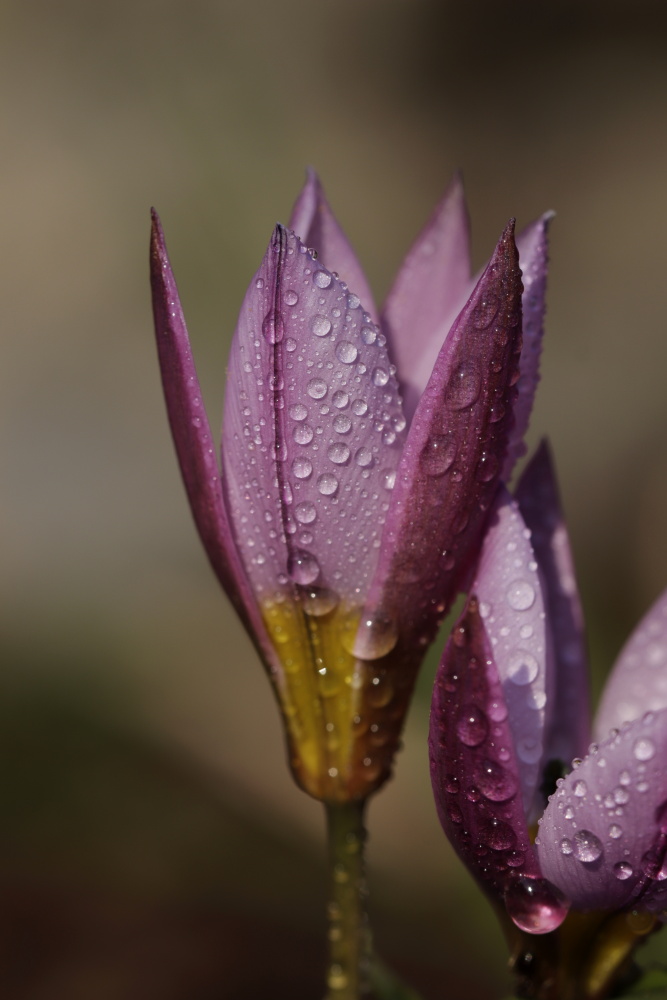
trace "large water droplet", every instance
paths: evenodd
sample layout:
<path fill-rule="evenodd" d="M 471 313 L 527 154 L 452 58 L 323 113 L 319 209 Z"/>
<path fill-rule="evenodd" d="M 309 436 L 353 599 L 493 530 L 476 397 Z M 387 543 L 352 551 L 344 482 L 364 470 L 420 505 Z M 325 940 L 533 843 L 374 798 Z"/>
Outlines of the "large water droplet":
<path fill-rule="evenodd" d="M 539 672 L 539 664 L 535 657 L 526 651 L 522 650 L 516 650 L 510 657 L 508 662 L 507 673 L 509 679 L 514 685 L 521 686 L 532 683 L 536 678 Z"/>
<path fill-rule="evenodd" d="M 308 551 L 301 549 L 296 549 L 289 555 L 287 567 L 288 575 L 298 584 L 306 586 L 314 582 L 320 574 L 320 567 L 316 558 Z"/>
<path fill-rule="evenodd" d="M 316 518 L 317 514 L 315 505 L 309 501 L 305 501 L 296 505 L 294 509 L 294 514 L 297 520 L 302 524 L 311 524 Z"/>
<path fill-rule="evenodd" d="M 586 782 L 582 779 L 576 781 L 573 787 L 573 792 L 576 797 L 582 798 L 586 796 L 588 790 Z"/>
<path fill-rule="evenodd" d="M 386 385 L 389 380 L 389 375 L 386 370 L 380 367 L 376 367 L 372 373 L 372 381 L 375 386 L 380 387 Z"/>
<path fill-rule="evenodd" d="M 461 742 L 470 747 L 476 747 L 483 743 L 488 734 L 489 728 L 488 721 L 483 711 L 475 705 L 463 705 L 456 724 L 456 732 Z"/>
<path fill-rule="evenodd" d="M 348 393 L 342 390 L 336 390 L 332 396 L 332 404 L 338 409 L 342 409 L 346 408 L 349 402 L 349 397 Z"/>
<path fill-rule="evenodd" d="M 599 859 L 603 850 L 601 841 L 592 833 L 588 830 L 582 829 L 575 834 L 573 840 L 573 853 L 578 860 L 584 863 L 591 863 Z"/>
<path fill-rule="evenodd" d="M 512 609 L 519 611 L 527 610 L 534 604 L 536 596 L 534 587 L 527 581 L 518 580 L 511 583 L 507 590 L 506 595 L 509 604 Z"/>
<path fill-rule="evenodd" d="M 377 338 L 377 331 L 373 327 L 367 326 L 362 327 L 360 332 L 360 336 L 362 340 L 366 345 L 370 345 L 374 344 Z"/>
<path fill-rule="evenodd" d="M 336 608 L 339 602 L 339 597 L 336 592 L 327 588 L 315 588 L 311 587 L 301 591 L 301 599 L 305 613 L 313 617 L 321 617 L 328 614 Z"/>
<path fill-rule="evenodd" d="M 311 322 L 311 330 L 315 336 L 322 337 L 328 335 L 332 327 L 330 320 L 325 316 L 317 314 L 319 315 L 314 316 Z"/>
<path fill-rule="evenodd" d="M 636 759 L 642 761 L 651 760 L 655 754 L 655 744 L 649 738 L 643 737 L 637 740 L 636 740 L 633 746 L 633 753 Z"/>
<path fill-rule="evenodd" d="M 517 784 L 515 777 L 497 762 L 490 760 L 485 760 L 476 768 L 474 778 L 476 784 L 484 796 L 492 802 L 503 802 L 508 800 L 516 794 Z"/>
<path fill-rule="evenodd" d="M 335 353 L 338 360 L 345 364 L 352 364 L 357 359 L 358 351 L 354 344 L 349 341 L 341 340 L 336 344 Z"/>
<path fill-rule="evenodd" d="M 615 877 L 620 880 L 626 880 L 632 876 L 633 872 L 633 868 L 628 862 L 620 861 L 613 866 L 613 872 Z"/>
<path fill-rule="evenodd" d="M 316 377 L 310 380 L 307 386 L 307 392 L 310 397 L 314 399 L 321 399 L 326 395 L 328 387 L 324 380 Z"/>
<path fill-rule="evenodd" d="M 420 455 L 421 464 L 428 475 L 435 476 L 443 475 L 452 465 L 456 457 L 457 451 L 457 444 L 453 437 L 446 435 L 432 435 L 427 441 Z"/>
<path fill-rule="evenodd" d="M 494 818 L 484 825 L 480 831 L 480 841 L 494 851 L 508 850 L 513 848 L 516 841 L 516 834 L 513 829 L 509 824 L 498 819 Z"/>
<path fill-rule="evenodd" d="M 298 295 L 293 289 L 287 289 L 284 294 L 284 300 L 288 306 L 295 306 L 298 302 Z"/>
<path fill-rule="evenodd" d="M 339 414 L 332 420 L 332 425 L 335 432 L 341 434 L 347 434 L 351 430 L 352 422 L 348 416 L 343 414 Z"/>
<path fill-rule="evenodd" d="M 396 645 L 398 638 L 398 631 L 395 621 L 391 618 L 381 613 L 362 615 L 360 621 L 354 612 L 343 626 L 341 633 L 341 641 L 345 649 L 359 659 L 368 660 L 378 659 L 388 654 Z"/>
<path fill-rule="evenodd" d="M 363 468 L 369 467 L 373 461 L 373 456 L 372 452 L 369 448 L 362 446 L 357 451 L 355 454 L 355 460 L 356 464 Z"/>
<path fill-rule="evenodd" d="M 333 474 L 325 473 L 318 477 L 317 484 L 318 491 L 322 494 L 328 496 L 334 494 L 338 488 L 339 483 L 337 479 Z"/>
<path fill-rule="evenodd" d="M 350 459 L 350 448 L 345 444 L 341 442 L 335 442 L 328 447 L 327 454 L 329 459 L 336 465 L 343 465 Z"/>
<path fill-rule="evenodd" d="M 274 344 L 281 342 L 284 336 L 284 322 L 281 314 L 275 310 L 271 310 L 264 318 L 262 325 L 262 334 L 269 343 Z"/>
<path fill-rule="evenodd" d="M 321 269 L 314 272 L 312 280 L 316 286 L 322 289 L 328 288 L 330 286 L 332 279 L 331 275 Z"/>
<path fill-rule="evenodd" d="M 308 411 L 305 405 L 301 403 L 297 403 L 290 407 L 289 412 L 290 417 L 296 421 L 302 421 L 306 419 L 308 415 Z"/>
<path fill-rule="evenodd" d="M 313 428 L 306 424 L 298 424 L 293 430 L 292 436 L 294 441 L 298 444 L 303 445 L 307 445 L 312 441 L 314 434 Z"/>
<path fill-rule="evenodd" d="M 306 458 L 302 456 L 297 456 L 292 463 L 292 472 L 297 479 L 307 479 L 312 474 L 313 468 L 312 463 Z"/>
<path fill-rule="evenodd" d="M 536 934 L 548 933 L 556 929 L 566 917 L 569 909 L 569 904 L 564 895 L 553 885 L 545 879 L 518 876 L 514 881 L 505 894 L 505 906 L 508 914 L 517 927 L 529 933 Z"/>
<path fill-rule="evenodd" d="M 446 395 L 447 401 L 453 409 L 464 409 L 473 404 L 479 396 L 481 385 L 480 375 L 477 367 L 472 361 L 465 361 L 460 364 L 451 376 L 447 389 Z"/>
<path fill-rule="evenodd" d="M 560 842 L 560 850 L 563 855 L 568 856 L 572 854 L 574 849 L 572 842 L 569 838 L 563 837 Z"/>

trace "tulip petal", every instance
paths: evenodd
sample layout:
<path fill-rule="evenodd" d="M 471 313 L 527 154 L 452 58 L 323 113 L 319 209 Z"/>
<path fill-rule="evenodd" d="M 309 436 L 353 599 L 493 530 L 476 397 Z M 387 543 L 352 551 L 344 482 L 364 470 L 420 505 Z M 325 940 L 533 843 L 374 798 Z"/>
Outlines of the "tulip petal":
<path fill-rule="evenodd" d="M 273 671 L 279 671 L 278 662 L 258 611 L 243 565 L 240 561 L 223 498 L 221 480 L 208 419 L 204 407 L 185 322 L 158 215 L 153 210 L 150 263 L 154 318 L 160 367 L 169 420 L 182 476 L 195 523 L 212 567 L 264 660 Z"/>
<path fill-rule="evenodd" d="M 554 669 L 553 708 L 550 725 L 545 742 L 545 759 L 569 763 L 575 757 L 585 753 L 590 733 L 589 678 L 582 609 L 579 598 L 571 550 L 559 499 L 554 469 L 548 445 L 543 440 L 519 479 L 515 495 L 524 519 L 531 532 L 531 541 L 541 572 L 548 619 L 553 639 Z"/>
<path fill-rule="evenodd" d="M 611 728 L 619 728 L 623 723 L 637 719 L 644 711 L 655 711 L 667 708 L 667 591 L 665 591 L 647 613 L 630 637 L 620 654 L 605 687 L 595 722 L 595 733 L 597 738 L 604 738 Z"/>
<path fill-rule="evenodd" d="M 456 175 L 432 215 L 405 258 L 387 298 L 382 315 L 383 328 L 387 334 L 392 354 L 396 361 L 403 391 L 406 417 L 411 420 L 432 371 L 445 337 L 472 290 L 470 278 L 469 222 L 461 177 Z"/>
<path fill-rule="evenodd" d="M 543 873 L 570 899 L 575 908 L 585 910 L 614 910 L 632 904 L 642 905 L 642 897 L 652 894 L 650 882 L 664 878 L 660 871 L 664 858 L 655 858 L 655 843 L 664 838 L 664 808 L 667 797 L 667 772 L 664 767 L 667 751 L 667 710 L 647 714 L 600 743 L 562 783 L 550 800 L 541 823 L 536 844 Z"/>
<path fill-rule="evenodd" d="M 500 901 L 509 887 L 521 877 L 536 877 L 540 874 L 530 839 L 520 791 L 520 765 L 516 757 L 504 691 L 476 597 L 471 597 L 448 642 L 437 673 L 430 716 L 429 749 L 432 782 L 436 805 L 441 824 L 460 857 L 487 893 Z"/>
<path fill-rule="evenodd" d="M 309 167 L 306 182 L 293 207 L 289 226 L 306 246 L 317 251 L 320 261 L 331 271 L 337 273 L 353 295 L 360 299 L 364 309 L 368 311 L 374 323 L 378 323 L 378 314 L 372 293 L 360 263 L 352 247 L 334 215 L 327 200 L 317 173 Z"/>
<path fill-rule="evenodd" d="M 503 488 L 496 502 L 484 542 L 472 591 L 478 597 L 480 614 L 493 651 L 509 714 L 509 723 L 517 756 L 524 808 L 530 820 L 534 805 L 536 789 L 542 775 L 541 765 L 544 758 L 544 734 L 553 686 L 550 640 L 547 630 L 543 594 L 536 561 L 527 530 L 517 504 Z"/>
<path fill-rule="evenodd" d="M 516 460 L 526 453 L 524 438 L 527 429 L 539 378 L 539 364 L 541 355 L 544 326 L 546 284 L 548 265 L 548 225 L 554 213 L 548 212 L 527 227 L 517 238 L 517 242 L 524 289 L 522 299 L 523 323 L 523 343 L 520 365 L 520 377 L 517 385 L 518 395 L 514 408 L 515 422 L 511 435 L 502 477 L 508 483 Z"/>
<path fill-rule="evenodd" d="M 479 548 L 481 531 L 494 497 L 508 437 L 521 337 L 520 273 L 511 224 L 503 234 L 490 263 L 443 346 L 414 417 L 403 452 L 382 538 L 380 559 L 366 606 L 369 616 L 383 614 L 396 623 L 407 658 L 414 661 L 433 638 L 439 624 L 468 573 Z"/>

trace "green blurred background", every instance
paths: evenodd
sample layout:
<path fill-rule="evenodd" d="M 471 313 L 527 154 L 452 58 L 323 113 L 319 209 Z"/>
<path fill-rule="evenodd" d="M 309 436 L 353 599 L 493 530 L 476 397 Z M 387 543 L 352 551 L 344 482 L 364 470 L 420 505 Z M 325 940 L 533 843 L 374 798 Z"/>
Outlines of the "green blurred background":
<path fill-rule="evenodd" d="M 664 231 L 667 221 L 667 7 L 651 0 L 244 0 L 123 0 L 113 3 L 4 1 L 0 6 L 3 340 L 0 436 L 3 444 L 0 729 L 0 992 L 11 1000 L 211 1000 L 320 997 L 324 891 L 321 809 L 294 788 L 284 766 L 281 731 L 267 682 L 210 571 L 191 523 L 167 428 L 152 338 L 147 271 L 148 209 L 153 203 L 162 214 L 213 424 L 221 411 L 226 355 L 240 302 L 276 220 L 286 221 L 308 163 L 315 166 L 381 300 L 407 247 L 457 166 L 464 171 L 473 222 L 475 265 L 482 264 L 510 214 L 522 225 L 549 207 L 555 209 L 547 341 L 531 440 L 548 432 L 555 449 L 578 564 L 597 678 L 602 677 L 631 626 L 667 582 L 667 425 Z M 422 679 L 394 780 L 371 807 L 370 898 L 379 949 L 431 997 L 492 998 L 505 988 L 503 947 L 493 920 L 443 840 L 430 798 L 425 739 L 432 661 Z"/>

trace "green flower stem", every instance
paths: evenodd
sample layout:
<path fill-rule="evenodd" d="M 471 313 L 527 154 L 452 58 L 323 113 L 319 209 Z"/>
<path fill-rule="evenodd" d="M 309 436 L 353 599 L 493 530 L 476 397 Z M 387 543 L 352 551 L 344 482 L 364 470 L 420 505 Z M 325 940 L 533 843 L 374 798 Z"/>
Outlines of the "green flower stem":
<path fill-rule="evenodd" d="M 364 824 L 365 802 L 341 803 L 325 803 L 327 815 L 330 883 L 330 897 L 328 912 L 329 963 L 327 973 L 327 989 L 326 1000 L 356 1000 L 370 996 L 369 976 L 370 972 L 371 940 L 366 909 L 367 891 L 365 877 L 364 849 L 366 834 Z"/>

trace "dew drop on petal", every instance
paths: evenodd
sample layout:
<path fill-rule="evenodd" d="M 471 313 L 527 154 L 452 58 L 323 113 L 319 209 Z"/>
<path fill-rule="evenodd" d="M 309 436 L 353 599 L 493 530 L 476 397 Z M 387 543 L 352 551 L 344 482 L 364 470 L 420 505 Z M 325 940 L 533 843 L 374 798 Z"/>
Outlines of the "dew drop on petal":
<path fill-rule="evenodd" d="M 349 402 L 349 397 L 348 393 L 342 390 L 336 390 L 332 396 L 332 405 L 338 409 L 342 409 L 346 408 Z"/>
<path fill-rule="evenodd" d="M 628 862 L 620 861 L 613 866 L 613 873 L 616 878 L 623 881 L 631 877 L 633 873 L 633 868 Z"/>
<path fill-rule="evenodd" d="M 585 781 L 581 779 L 576 781 L 573 787 L 573 794 L 577 797 L 582 798 L 586 796 L 588 789 Z"/>
<path fill-rule="evenodd" d="M 563 855 L 568 856 L 573 853 L 573 847 L 572 842 L 568 837 L 563 837 L 560 842 L 560 850 Z"/>
<path fill-rule="evenodd" d="M 332 328 L 331 321 L 325 316 L 318 314 L 313 317 L 310 326 L 312 332 L 315 336 L 322 337 L 327 336 L 330 332 Z"/>
<path fill-rule="evenodd" d="M 314 399 L 321 399 L 326 395 L 328 386 L 324 380 L 316 377 L 310 380 L 306 388 L 309 396 Z"/>
<path fill-rule="evenodd" d="M 356 399 L 352 405 L 352 409 L 356 416 L 365 416 L 368 412 L 368 406 L 366 402 L 362 399 Z"/>
<path fill-rule="evenodd" d="M 304 612 L 312 617 L 322 617 L 335 609 L 339 602 L 339 595 L 334 591 L 327 588 L 318 588 L 310 587 L 301 591 L 301 599 Z"/>
<path fill-rule="evenodd" d="M 516 794 L 517 788 L 517 783 L 513 774 L 496 762 L 491 760 L 484 760 L 475 770 L 474 780 L 482 793 L 488 800 L 495 802 L 503 802 L 508 800 Z"/>
<path fill-rule="evenodd" d="M 279 312 L 272 310 L 264 317 L 262 324 L 262 334 L 269 343 L 274 344 L 281 342 L 284 336 L 284 324 L 282 316 Z"/>
<path fill-rule="evenodd" d="M 298 444 L 303 445 L 307 445 L 312 441 L 314 434 L 313 428 L 306 424 L 298 424 L 293 430 L 292 436 L 294 441 Z"/>
<path fill-rule="evenodd" d="M 289 414 L 291 418 L 297 421 L 302 421 L 306 419 L 308 415 L 308 411 L 305 405 L 298 403 L 290 407 Z"/>
<path fill-rule="evenodd" d="M 315 505 L 309 501 L 305 501 L 296 505 L 294 509 L 294 515 L 301 524 L 311 524 L 316 518 L 317 514 Z"/>
<path fill-rule="evenodd" d="M 517 927 L 529 933 L 536 934 L 548 933 L 556 929 L 565 918 L 569 909 L 569 905 L 564 895 L 553 885 L 545 879 L 518 876 L 505 893 L 505 906 L 508 914 Z"/>
<path fill-rule="evenodd" d="M 360 332 L 360 336 L 364 344 L 369 345 L 374 344 L 377 338 L 377 331 L 373 327 L 367 326 L 362 327 Z"/>
<path fill-rule="evenodd" d="M 448 435 L 432 435 L 428 439 L 420 455 L 420 461 L 427 475 L 434 476 L 442 475 L 453 465 L 457 452 L 457 445 L 455 439 Z"/>
<path fill-rule="evenodd" d="M 350 457 L 350 448 L 345 444 L 341 442 L 336 442 L 329 446 L 327 453 L 328 457 L 334 464 L 341 465 L 347 463 Z"/>
<path fill-rule="evenodd" d="M 313 468 L 312 463 L 306 458 L 302 456 L 297 456 L 292 463 L 292 471 L 295 477 L 300 480 L 307 479 L 312 474 Z"/>
<path fill-rule="evenodd" d="M 336 343 L 335 353 L 338 360 L 345 364 L 352 364 L 358 358 L 358 349 L 349 341 L 343 340 Z"/>
<path fill-rule="evenodd" d="M 455 409 L 464 409 L 473 404 L 478 398 L 481 387 L 481 380 L 478 368 L 474 362 L 467 361 L 460 364 L 451 376 L 446 392 L 447 402 Z"/>
<path fill-rule="evenodd" d="M 317 484 L 318 491 L 323 495 L 329 496 L 335 493 L 339 484 L 337 479 L 333 474 L 325 473 L 318 477 Z"/>
<path fill-rule="evenodd" d="M 293 289 L 289 289 L 285 291 L 283 298 L 287 305 L 292 306 L 296 305 L 298 302 L 298 295 Z"/>
<path fill-rule="evenodd" d="M 522 650 L 516 650 L 509 658 L 507 669 L 507 676 L 512 683 L 518 686 L 522 686 L 530 684 L 536 679 L 539 671 L 539 664 L 535 657 L 526 651 Z"/>
<path fill-rule="evenodd" d="M 314 272 L 312 280 L 316 286 L 322 289 L 328 288 L 330 285 L 332 280 L 332 276 L 324 270 L 318 270 Z"/>
<path fill-rule="evenodd" d="M 318 561 L 308 550 L 297 549 L 290 553 L 288 559 L 287 570 L 290 577 L 298 584 L 305 586 L 314 582 L 320 574 L 320 567 Z"/>
<path fill-rule="evenodd" d="M 488 721 L 483 711 L 475 705 L 463 705 L 456 724 L 456 732 L 458 737 L 465 746 L 476 747 L 483 743 L 487 737 L 489 730 Z"/>
<path fill-rule="evenodd" d="M 642 761 L 647 761 L 652 759 L 655 753 L 655 745 L 651 739 L 643 737 L 637 740 L 636 740 L 633 746 L 633 753 L 636 759 Z"/>
<path fill-rule="evenodd" d="M 585 829 L 581 829 L 574 835 L 573 842 L 573 853 L 578 860 L 583 863 L 591 863 L 596 861 L 602 854 L 602 843 L 593 833 Z"/>
<path fill-rule="evenodd" d="M 368 447 L 361 446 L 355 454 L 355 460 L 356 464 L 363 468 L 369 467 L 373 461 L 373 456 L 371 451 Z"/>
<path fill-rule="evenodd" d="M 376 613 L 371 615 L 363 615 L 360 621 L 356 614 L 351 615 L 341 632 L 341 643 L 347 651 L 360 659 L 367 660 L 379 659 L 389 653 L 396 645 L 398 638 L 398 627 L 392 618 L 381 613 Z"/>
<path fill-rule="evenodd" d="M 507 590 L 506 595 L 509 604 L 512 609 L 519 611 L 528 610 L 534 603 L 536 595 L 534 587 L 529 582 L 521 580 L 517 580 L 512 583 Z"/>
<path fill-rule="evenodd" d="M 389 375 L 386 370 L 380 367 L 376 367 L 373 371 L 371 376 L 373 384 L 378 387 L 386 385 L 389 380 Z"/>
<path fill-rule="evenodd" d="M 351 430 L 352 422 L 350 418 L 343 414 L 338 414 L 333 420 L 332 425 L 335 432 L 339 434 L 347 434 Z"/>

